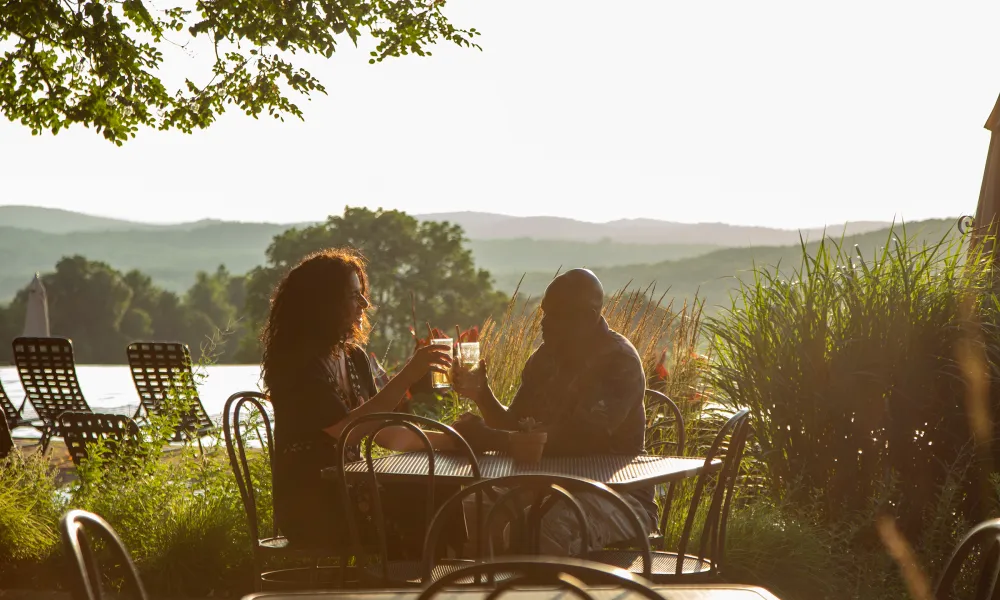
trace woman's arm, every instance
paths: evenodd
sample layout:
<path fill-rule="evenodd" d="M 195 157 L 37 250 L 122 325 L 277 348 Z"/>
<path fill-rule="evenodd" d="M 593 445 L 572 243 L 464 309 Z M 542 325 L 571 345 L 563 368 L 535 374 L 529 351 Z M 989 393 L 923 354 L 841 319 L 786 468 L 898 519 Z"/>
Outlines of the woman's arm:
<path fill-rule="evenodd" d="M 353 420 L 366 415 L 381 412 L 393 412 L 409 388 L 430 370 L 445 372 L 451 364 L 450 347 L 445 345 L 435 345 L 419 348 L 397 375 L 388 381 L 383 389 L 366 402 L 351 411 L 342 419 L 333 425 L 324 429 L 326 433 L 339 440 L 346 426 Z M 346 443 L 353 445 L 359 443 L 368 434 L 378 428 L 380 424 L 372 422 L 355 428 Z"/>
<path fill-rule="evenodd" d="M 401 426 L 388 427 L 377 434 L 375 441 L 379 446 L 397 452 L 405 452 L 422 451 L 426 449 L 422 440 L 413 431 Z M 449 435 L 438 431 L 423 431 L 434 450 L 457 450 L 455 442 Z"/>

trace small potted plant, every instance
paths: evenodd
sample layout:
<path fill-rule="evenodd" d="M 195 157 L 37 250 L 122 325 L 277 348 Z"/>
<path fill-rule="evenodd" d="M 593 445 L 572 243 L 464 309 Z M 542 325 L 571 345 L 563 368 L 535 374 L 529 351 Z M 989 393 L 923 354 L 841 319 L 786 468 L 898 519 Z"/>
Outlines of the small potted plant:
<path fill-rule="evenodd" d="M 508 451 L 511 457 L 517 462 L 530 463 L 538 463 L 542 456 L 547 437 L 547 432 L 537 430 L 539 423 L 530 417 L 519 420 L 519 430 L 510 434 Z"/>

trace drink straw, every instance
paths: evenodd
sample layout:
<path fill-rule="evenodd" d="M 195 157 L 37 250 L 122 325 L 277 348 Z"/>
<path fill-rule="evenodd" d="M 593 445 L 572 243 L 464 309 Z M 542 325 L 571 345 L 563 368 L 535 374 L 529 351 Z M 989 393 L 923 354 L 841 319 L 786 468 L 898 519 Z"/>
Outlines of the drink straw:
<path fill-rule="evenodd" d="M 460 363 L 462 358 L 461 355 L 461 335 L 459 326 L 456 323 L 455 327 L 456 333 L 455 343 L 456 345 L 453 350 L 457 349 L 457 352 L 455 353 Z"/>

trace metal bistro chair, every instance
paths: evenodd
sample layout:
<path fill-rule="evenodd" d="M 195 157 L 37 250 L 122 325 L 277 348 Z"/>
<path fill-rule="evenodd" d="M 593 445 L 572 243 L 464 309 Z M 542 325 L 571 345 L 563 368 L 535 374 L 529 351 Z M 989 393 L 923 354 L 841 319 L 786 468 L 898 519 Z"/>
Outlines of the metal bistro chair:
<path fill-rule="evenodd" d="M 174 441 L 180 441 L 184 437 L 200 438 L 213 432 L 217 428 L 202 404 L 194 379 L 191 356 L 188 345 L 176 342 L 133 342 L 126 349 L 133 381 L 141 402 L 133 418 L 137 419 L 144 409 L 149 416 L 159 414 L 164 401 L 174 396 L 189 404 L 189 410 L 181 416 L 181 421 L 176 428 Z"/>
<path fill-rule="evenodd" d="M 434 563 L 433 549 L 450 513 L 461 507 L 465 500 L 475 495 L 477 503 L 476 534 L 476 552 L 478 561 L 484 559 L 484 540 L 488 545 L 487 560 L 494 560 L 492 526 L 503 510 L 510 518 L 512 546 L 518 548 L 520 554 L 540 554 L 541 522 L 547 512 L 558 502 L 567 502 L 578 522 L 581 533 L 581 551 L 586 552 L 590 546 L 589 525 L 586 514 L 576 495 L 592 494 L 602 498 L 623 514 L 633 527 L 643 574 L 651 572 L 652 561 L 647 532 L 635 512 L 619 494 L 604 484 L 591 480 L 561 475 L 533 473 L 486 480 L 475 483 L 457 492 L 440 507 L 427 534 L 424 550 L 424 583 L 451 576 L 452 569 L 444 570 Z M 483 493 L 490 494 L 496 490 L 501 490 L 493 505 L 484 513 L 481 501 Z M 527 495 L 533 500 L 525 511 L 520 510 L 514 501 Z"/>
<path fill-rule="evenodd" d="M 42 451 L 46 451 L 51 437 L 60 435 L 56 428 L 56 417 L 68 410 L 79 412 L 93 412 L 84 397 L 78 383 L 71 339 L 63 338 L 18 337 L 12 343 L 16 367 L 25 391 L 27 401 L 31 403 L 43 425 L 40 443 Z"/>
<path fill-rule="evenodd" d="M 80 510 L 69 510 L 60 521 L 60 527 L 62 542 L 65 554 L 72 563 L 68 573 L 73 600 L 103 600 L 100 566 L 97 561 L 90 541 L 85 530 L 89 528 L 95 530 L 114 553 L 123 566 L 127 576 L 128 586 L 139 600 L 147 600 L 147 595 L 137 570 L 128 551 L 112 527 L 98 515 Z"/>
<path fill-rule="evenodd" d="M 373 508 L 378 538 L 377 542 L 378 560 L 366 567 L 365 574 L 384 586 L 417 585 L 422 581 L 422 560 L 389 560 L 383 511 L 377 478 L 372 461 L 373 440 L 378 433 L 387 427 L 397 426 L 405 428 L 417 435 L 428 455 L 428 467 L 425 527 L 425 533 L 434 519 L 435 475 L 434 451 L 430 442 L 420 425 L 442 432 L 452 440 L 468 462 L 471 475 L 477 480 L 481 478 L 479 464 L 471 448 L 461 435 L 450 426 L 428 418 L 404 413 L 374 413 L 357 418 L 346 426 L 340 437 L 344 441 L 359 427 L 373 424 L 377 427 L 365 437 L 365 458 L 368 469 Z M 345 470 L 347 446 L 340 443 L 338 456 L 337 473 L 352 544 L 352 552 L 355 556 L 369 558 L 359 535 Z M 436 566 L 441 572 L 466 565 L 469 561 L 448 559 Z"/>
<path fill-rule="evenodd" d="M 955 597 L 954 583 L 959 579 L 964 567 L 976 569 L 978 561 L 978 571 L 972 570 L 975 575 L 975 588 L 973 597 L 977 600 L 995 600 L 1000 598 L 1000 590 L 997 585 L 1000 574 L 1000 519 L 991 519 L 978 524 L 964 537 L 949 559 L 936 587 L 935 595 L 938 600 L 951 600 Z"/>
<path fill-rule="evenodd" d="M 240 492 L 247 519 L 252 547 L 254 571 L 254 590 L 259 592 L 266 586 L 271 589 L 307 589 L 320 587 L 320 575 L 329 572 L 332 576 L 321 583 L 327 584 L 331 581 L 343 584 L 346 561 L 340 554 L 318 548 L 293 546 L 277 529 L 272 518 L 271 526 L 272 536 L 261 538 L 258 520 L 257 496 L 246 454 L 246 442 L 243 429 L 248 425 L 254 429 L 266 452 L 269 464 L 272 469 L 274 464 L 273 433 L 271 422 L 265 407 L 269 400 L 263 393 L 246 391 L 234 394 L 227 399 L 223 414 L 223 427 L 229 460 Z M 295 567 L 269 571 L 263 570 L 267 561 L 272 558 L 283 558 L 308 560 L 313 564 L 309 567 Z M 338 559 L 338 567 L 319 567 L 319 561 L 323 559 Z M 251 419 L 255 412 L 261 420 L 257 423 L 243 417 L 244 410 Z"/>
<path fill-rule="evenodd" d="M 718 578 L 723 563 L 726 529 L 745 444 L 749 429 L 749 410 L 743 408 L 723 425 L 705 457 L 703 469 L 698 476 L 676 553 L 660 550 L 652 553 L 653 568 L 648 577 L 656 583 Z M 590 553 L 588 559 L 637 572 L 639 552 L 634 550 L 603 550 Z M 687 553 L 692 541 L 694 524 L 703 496 L 708 495 L 707 489 L 713 478 L 715 483 L 696 555 Z M 664 538 L 671 515 L 665 506 L 660 518 L 659 533 Z M 712 462 L 720 457 L 724 457 L 720 468 L 711 468 Z"/>
<path fill-rule="evenodd" d="M 56 420 L 57 427 L 61 434 L 74 464 L 78 466 L 88 457 L 88 446 L 100 440 L 110 450 L 121 447 L 123 443 L 137 442 L 139 434 L 139 429 L 136 423 L 127 416 L 119 415 L 66 411 L 59 415 Z"/>
<path fill-rule="evenodd" d="M 648 581 L 627 571 L 598 563 L 579 559 L 535 556 L 476 563 L 452 572 L 428 584 L 416 600 L 432 600 L 437 594 L 458 583 L 485 577 L 495 581 L 501 579 L 496 588 L 486 597 L 490 599 L 498 598 L 504 592 L 517 587 L 534 586 L 556 587 L 570 592 L 566 597 L 576 596 L 584 600 L 594 600 L 587 590 L 587 585 L 620 588 L 624 591 L 634 593 L 649 600 L 663 600 L 662 596 L 652 588 Z"/>

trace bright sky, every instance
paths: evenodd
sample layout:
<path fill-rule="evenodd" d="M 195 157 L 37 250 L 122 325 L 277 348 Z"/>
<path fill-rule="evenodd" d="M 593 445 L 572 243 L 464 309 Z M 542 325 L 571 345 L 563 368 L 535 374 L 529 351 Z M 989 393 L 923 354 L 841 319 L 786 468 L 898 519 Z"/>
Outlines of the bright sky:
<path fill-rule="evenodd" d="M 191 135 L 145 131 L 119 149 L 85 128 L 35 137 L 18 124 L 0 122 L 0 204 L 36 204 L 136 220 L 173 222 L 210 218 L 286 222 L 321 219 L 348 204 L 402 209 L 412 213 L 476 210 L 518 215 L 556 215 L 594 221 L 645 217 L 687 222 L 712 221 L 790 227 L 818 226 L 852 220 L 918 219 L 974 213 L 990 134 L 982 127 L 1000 91 L 999 3 L 992 1 L 754 1 L 683 2 L 676 0 L 450 0 L 447 12 L 456 24 L 480 29 L 483 52 L 442 45 L 429 58 L 409 57 L 369 66 L 366 53 L 348 47 L 334 60 L 316 63 L 316 71 L 331 93 L 305 104 L 306 122 L 255 121 L 234 111 L 211 128 Z M 170 65 L 176 73 L 196 64 L 182 57 Z"/>

